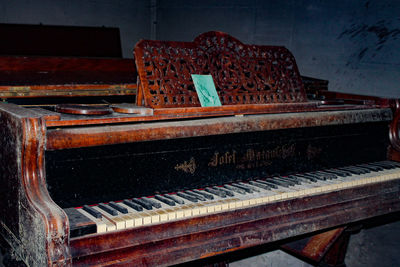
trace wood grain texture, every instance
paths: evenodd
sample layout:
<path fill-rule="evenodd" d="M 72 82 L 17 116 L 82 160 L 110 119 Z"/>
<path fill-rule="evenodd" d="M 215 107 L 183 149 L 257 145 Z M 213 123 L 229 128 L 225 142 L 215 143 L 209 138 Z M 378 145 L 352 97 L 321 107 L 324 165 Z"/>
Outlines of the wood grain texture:
<path fill-rule="evenodd" d="M 75 96 L 106 95 L 132 95 L 136 93 L 136 70 L 133 59 L 91 58 L 74 58 L 52 57 L 30 57 L 0 56 L 0 97 L 7 98 L 58 96 L 70 97 Z"/>
<path fill-rule="evenodd" d="M 222 105 L 235 104 L 256 104 L 306 102 L 306 95 L 294 57 L 286 48 L 277 46 L 269 46 L 247 45 L 225 33 L 213 31 L 201 34 L 192 42 L 173 42 L 141 40 L 135 47 L 135 59 L 141 83 L 137 98 L 137 104 L 142 105 L 143 100 L 145 106 L 154 108 L 165 107 L 187 107 L 200 106 L 196 91 L 190 74 L 211 74 L 221 101 Z"/>
<path fill-rule="evenodd" d="M 9 122 L 1 125 L 2 129 L 13 129 L 2 138 L 2 145 L 6 146 L 9 142 L 13 144 L 7 157 L 2 157 L 2 165 L 8 166 L 8 171 L 3 175 L 4 179 L 15 179 L 4 183 L 6 191 L 10 190 L 9 196 L 2 205 L 4 214 L 8 214 L 7 218 L 15 220 L 6 224 L 1 228 L 6 240 L 16 249 L 15 253 L 28 265 L 48 265 L 63 266 L 72 263 L 68 245 L 68 222 L 65 213 L 51 199 L 47 192 L 43 164 L 45 133 L 45 122 L 34 112 L 12 105 L 0 104 L 0 115 Z"/>
<path fill-rule="evenodd" d="M 116 144 L 149 140 L 157 140 L 222 134 L 294 128 L 367 122 L 391 120 L 391 112 L 387 109 L 367 109 L 365 110 L 321 112 L 311 112 L 283 114 L 269 114 L 249 116 L 226 117 L 203 119 L 179 121 L 133 124 L 113 126 L 102 126 L 75 128 L 55 129 L 48 130 L 47 135 L 46 149 L 52 150 L 111 144 Z"/>

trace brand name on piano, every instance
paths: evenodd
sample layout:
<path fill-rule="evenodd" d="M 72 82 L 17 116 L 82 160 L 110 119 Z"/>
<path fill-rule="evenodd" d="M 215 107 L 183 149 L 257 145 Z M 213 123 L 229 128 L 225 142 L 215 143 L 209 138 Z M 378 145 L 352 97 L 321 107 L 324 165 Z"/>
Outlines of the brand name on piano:
<path fill-rule="evenodd" d="M 286 145 L 278 146 L 272 149 L 256 149 L 250 148 L 245 151 L 241 153 L 235 150 L 228 151 L 224 152 L 215 152 L 207 165 L 211 167 L 216 167 L 230 165 L 235 165 L 239 169 L 246 169 L 267 166 L 271 165 L 271 160 L 278 159 L 284 159 L 295 155 L 295 144 Z"/>

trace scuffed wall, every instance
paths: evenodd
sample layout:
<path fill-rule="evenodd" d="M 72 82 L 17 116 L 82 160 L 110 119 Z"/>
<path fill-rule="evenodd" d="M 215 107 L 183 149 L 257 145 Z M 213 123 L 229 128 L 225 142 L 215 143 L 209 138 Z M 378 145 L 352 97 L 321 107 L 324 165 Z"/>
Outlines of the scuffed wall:
<path fill-rule="evenodd" d="M 200 1 L 188 0 L 138 0 L 134 1 L 124 0 L 44 0 L 40 1 L 26 0 L 15 0 L 11 1 L 0 1 L 0 23 L 17 23 L 55 25 L 97 26 L 116 27 L 120 28 L 123 57 L 132 57 L 132 47 L 141 38 L 147 39 L 153 36 L 160 40 L 180 40 L 189 41 L 202 32 L 213 30 L 224 31 L 247 43 L 278 45 L 283 45 L 290 49 L 294 54 L 302 74 L 329 80 L 331 90 L 391 97 L 400 97 L 400 17 L 400 1 L 380 0 L 297 0 L 275 1 L 249 0 L 204 0 Z"/>
<path fill-rule="evenodd" d="M 295 55 L 301 74 L 330 80 L 330 90 L 392 97 L 400 97 L 400 43 L 398 39 L 400 35 L 400 1 L 378 0 L 339 0 L 335 1 L 319 0 L 260 1 L 256 0 L 229 0 L 211 1 L 159 0 L 157 12 L 157 38 L 161 40 L 180 40 L 187 41 L 191 40 L 200 33 L 212 30 L 219 30 L 229 33 L 247 43 L 282 45 L 290 49 Z"/>

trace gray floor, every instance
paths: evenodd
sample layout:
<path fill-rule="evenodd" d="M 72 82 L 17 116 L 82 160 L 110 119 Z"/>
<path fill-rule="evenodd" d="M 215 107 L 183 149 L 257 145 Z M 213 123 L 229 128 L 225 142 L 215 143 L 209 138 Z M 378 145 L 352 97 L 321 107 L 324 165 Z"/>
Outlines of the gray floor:
<path fill-rule="evenodd" d="M 352 236 L 346 256 L 346 263 L 348 267 L 391 267 L 400 266 L 400 221 L 381 226 L 363 230 L 359 233 Z M 234 262 L 230 263 L 230 267 L 243 267 L 241 266 L 258 267 L 311 267 L 312 265 L 307 264 L 288 254 L 280 250 L 276 250 L 268 253 Z M 2 256 L 0 253 L 0 266 L 2 267 Z"/>
<path fill-rule="evenodd" d="M 384 225 L 363 230 L 356 234 L 352 235 L 347 252 L 345 261 L 348 267 L 393 267 L 400 266 L 400 221 Z M 276 250 L 268 253 L 234 262 L 229 265 L 231 267 L 240 267 L 244 266 L 255 267 L 283 267 L 311 267 L 312 265 L 305 263 L 290 255 L 280 250 Z"/>

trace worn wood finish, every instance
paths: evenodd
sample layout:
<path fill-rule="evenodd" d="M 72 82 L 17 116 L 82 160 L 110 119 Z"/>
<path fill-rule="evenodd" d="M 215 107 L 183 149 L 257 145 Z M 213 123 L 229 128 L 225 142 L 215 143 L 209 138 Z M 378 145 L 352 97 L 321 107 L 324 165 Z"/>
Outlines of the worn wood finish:
<path fill-rule="evenodd" d="M 225 117 L 192 120 L 148 123 L 136 124 L 120 125 L 112 127 L 108 126 L 101 126 L 82 128 L 61 128 L 48 130 L 47 135 L 46 149 L 52 150 L 111 144 L 116 144 L 149 140 L 155 140 L 181 138 L 197 136 L 203 136 L 256 131 L 260 131 L 306 127 L 370 122 L 377 121 L 386 121 L 391 120 L 391 112 L 387 109 L 372 109 L 370 110 L 344 111 L 298 113 L 284 114 L 274 114 L 247 116 Z"/>
<path fill-rule="evenodd" d="M 105 115 L 111 113 L 111 109 L 107 106 L 88 105 L 78 104 L 60 104 L 55 107 L 56 112 L 71 114 L 82 115 Z"/>
<path fill-rule="evenodd" d="M 226 33 L 218 32 L 208 32 L 197 36 L 193 42 L 172 42 L 141 40 L 135 47 L 135 58 L 141 82 L 136 104 L 151 107 L 191 107 L 200 105 L 190 74 L 211 74 L 221 101 L 222 105 L 239 104 L 289 103 L 298 102 L 307 102 L 306 95 L 294 57 L 286 48 L 277 46 L 268 46 L 246 45 Z"/>
<path fill-rule="evenodd" d="M 51 199 L 47 192 L 45 179 L 44 166 L 45 125 L 43 120 L 34 112 L 12 105 L 0 104 L 2 140 L 2 153 L 8 153 L 1 157 L 1 165 L 3 169 L 1 180 L 5 193 L 2 200 L 1 207 L 2 214 L 1 219 L 1 231 L 6 240 L 15 249 L 15 253 L 28 265 L 57 265 L 61 266 L 71 264 L 71 258 L 68 245 L 68 235 L 69 231 L 67 218 L 65 214 Z"/>
<path fill-rule="evenodd" d="M 353 222 L 400 209 L 399 188 L 399 180 L 378 184 L 319 195 L 301 198 L 240 210 L 168 223 L 119 232 L 71 239 L 71 252 L 73 256 L 73 263 L 78 266 L 82 266 L 95 263 L 100 265 L 113 264 L 118 264 L 122 266 L 163 266 L 211 256 L 252 246 L 267 243 L 348 223 Z"/>
<path fill-rule="evenodd" d="M 283 245 L 282 248 L 291 253 L 295 255 L 309 259 L 317 263 L 321 261 L 324 256 L 331 247 L 340 236 L 346 228 L 340 227 L 320 234 L 314 235 L 314 236 Z"/>
<path fill-rule="evenodd" d="M 126 103 L 122 103 L 120 104 L 115 104 L 111 106 L 114 112 L 128 114 L 134 114 L 149 115 L 153 115 L 153 109 L 149 108 L 146 108 L 142 106 L 138 106 L 134 104 Z"/>
<path fill-rule="evenodd" d="M 89 96 L 99 96 L 122 95 L 136 95 L 136 90 L 137 86 L 133 83 L 129 83 L 127 84 L 66 84 L 58 85 L 60 84 L 50 85 L 24 85 L 18 86 L 0 85 L 0 98 L 19 98 L 50 97 L 66 97 Z"/>
<path fill-rule="evenodd" d="M 139 114 L 129 115 L 118 113 L 111 114 L 107 116 L 92 117 L 62 116 L 58 119 L 51 119 L 46 121 L 46 126 L 50 127 L 83 125 L 110 124 L 149 121 L 174 120 L 179 119 L 194 119 L 212 117 L 217 117 L 238 116 L 259 114 L 263 115 L 268 114 L 281 113 L 292 113 L 326 111 L 337 111 L 373 109 L 379 107 L 375 105 L 321 105 L 317 102 L 315 103 L 292 103 L 287 105 L 281 104 L 249 105 L 230 105 L 219 107 L 199 107 L 177 108 L 159 108 L 153 109 L 147 108 L 148 111 L 152 110 L 154 116 Z"/>
<path fill-rule="evenodd" d="M 362 95 L 346 93 L 330 91 L 323 90 L 319 90 L 318 93 L 317 98 L 319 99 L 334 100 L 355 100 L 368 101 L 372 101 L 376 103 L 377 105 L 389 107 L 387 106 L 394 108 L 396 101 L 395 99 L 381 98 L 381 97 Z"/>
<path fill-rule="evenodd" d="M 136 70 L 133 59 L 91 58 L 72 58 L 50 57 L 24 57 L 0 56 L 0 97 L 5 98 L 56 96 L 63 96 L 67 97 L 91 95 L 115 95 L 126 94 L 131 95 L 135 93 L 136 89 Z"/>

